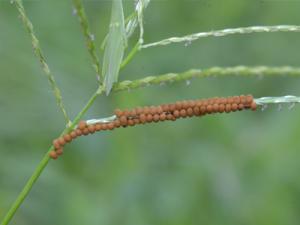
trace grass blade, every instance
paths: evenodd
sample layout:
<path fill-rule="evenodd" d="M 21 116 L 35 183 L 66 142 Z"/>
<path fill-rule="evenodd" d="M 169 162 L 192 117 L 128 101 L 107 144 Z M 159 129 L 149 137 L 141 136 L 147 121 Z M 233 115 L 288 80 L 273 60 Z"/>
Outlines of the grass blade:
<path fill-rule="evenodd" d="M 93 68 L 95 69 L 97 76 L 97 77 L 101 77 L 101 81 L 103 80 L 102 73 L 101 75 L 99 61 L 98 57 L 96 53 L 96 48 L 94 42 L 94 37 L 90 30 L 88 22 L 84 8 L 81 0 L 73 0 L 73 4 L 75 8 L 82 30 L 84 36 L 86 41 L 86 46 L 89 53 L 91 57 L 92 61 Z"/>
<path fill-rule="evenodd" d="M 122 0 L 112 0 L 112 13 L 109 32 L 105 48 L 102 73 L 104 76 L 104 83 L 107 96 L 108 95 L 114 83 L 118 81 L 118 76 L 124 53 L 125 48 L 127 43 L 125 27 L 123 8 L 122 4 Z"/>

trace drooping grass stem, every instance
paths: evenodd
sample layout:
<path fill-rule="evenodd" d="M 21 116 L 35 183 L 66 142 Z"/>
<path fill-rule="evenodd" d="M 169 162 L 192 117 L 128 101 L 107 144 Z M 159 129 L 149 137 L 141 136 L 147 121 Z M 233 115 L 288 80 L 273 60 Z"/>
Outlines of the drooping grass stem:
<path fill-rule="evenodd" d="M 248 34 L 253 33 L 274 32 L 300 32 L 300 26 L 292 25 L 278 25 L 274 26 L 255 26 L 247 27 L 231 28 L 220 30 L 204 32 L 195 33 L 180 37 L 173 37 L 161 40 L 156 42 L 145 44 L 142 45 L 141 48 L 146 48 L 158 46 L 162 46 L 174 43 L 178 43 L 182 42 L 185 43 L 189 43 L 198 39 L 208 37 L 220 37 L 235 34 Z"/>
<path fill-rule="evenodd" d="M 98 76 L 102 79 L 98 82 L 103 81 L 104 78 L 102 74 L 101 73 L 99 59 L 97 54 L 96 49 L 94 42 L 94 36 L 95 35 L 91 34 L 89 26 L 87 17 L 81 0 L 73 0 L 73 3 L 76 11 L 75 11 L 77 15 L 81 26 L 82 32 L 85 38 L 86 42 L 86 46 L 89 53 L 91 57 L 92 63 L 92 65 L 96 72 L 97 76 Z"/>
<path fill-rule="evenodd" d="M 300 68 L 287 66 L 279 67 L 273 67 L 259 66 L 255 67 L 239 66 L 234 67 L 214 67 L 202 70 L 198 69 L 194 69 L 190 70 L 180 73 L 169 73 L 161 75 L 144 77 L 145 78 L 134 80 L 126 80 L 115 84 L 113 88 L 114 92 L 135 89 L 152 85 L 168 84 L 169 83 L 181 81 L 188 81 L 194 78 L 216 77 L 233 76 L 255 76 L 259 77 L 278 76 L 300 76 Z"/>
<path fill-rule="evenodd" d="M 26 14 L 26 12 L 24 8 L 22 0 L 14 0 L 13 3 L 15 4 L 21 18 L 26 29 L 30 36 L 34 52 L 41 64 L 42 68 L 45 73 L 50 85 L 56 99 L 56 101 L 59 107 L 63 114 L 67 124 L 69 125 L 70 121 L 70 120 L 65 109 L 62 98 L 60 89 L 59 89 L 54 77 L 51 72 L 43 54 L 42 50 L 40 46 L 39 41 L 34 32 L 32 23 Z"/>

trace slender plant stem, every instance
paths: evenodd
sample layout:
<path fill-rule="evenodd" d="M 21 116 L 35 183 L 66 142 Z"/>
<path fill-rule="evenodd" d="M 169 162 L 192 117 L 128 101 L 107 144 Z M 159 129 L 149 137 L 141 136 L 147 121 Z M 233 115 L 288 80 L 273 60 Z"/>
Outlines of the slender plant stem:
<path fill-rule="evenodd" d="M 92 60 L 92 64 L 94 69 L 95 69 L 97 76 L 101 77 L 103 81 L 103 76 L 101 73 L 99 61 L 96 51 L 95 45 L 94 42 L 94 36 L 90 31 L 88 22 L 84 8 L 81 0 L 73 0 L 73 3 L 76 11 L 75 11 L 78 16 L 78 17 L 81 27 L 83 34 L 86 40 L 86 44 L 87 48 Z"/>
<path fill-rule="evenodd" d="M 158 46 L 168 45 L 168 44 L 184 42 L 185 43 L 189 43 L 196 40 L 200 38 L 209 37 L 218 37 L 230 35 L 235 34 L 247 34 L 251 33 L 272 32 L 300 32 L 300 26 L 292 25 L 278 25 L 276 26 L 256 26 L 248 27 L 232 28 L 221 30 L 212 31 L 206 32 L 195 33 L 180 37 L 173 37 L 169 38 L 159 41 L 142 45 L 141 48 L 146 48 Z"/>
<path fill-rule="evenodd" d="M 140 44 L 138 41 L 133 48 L 131 50 L 127 56 L 123 61 L 121 64 L 120 69 L 121 69 L 127 65 L 133 58 L 140 48 Z"/>
<path fill-rule="evenodd" d="M 51 73 L 51 72 L 43 54 L 38 40 L 34 32 L 32 23 L 31 22 L 26 14 L 23 4 L 22 0 L 15 0 L 12 2 L 14 2 L 22 20 L 25 27 L 30 36 L 33 48 L 35 54 L 38 58 L 42 66 L 42 68 L 45 73 L 50 84 L 52 90 L 56 99 L 58 105 L 61 110 L 62 111 L 67 124 L 69 124 L 70 120 L 65 109 L 62 98 L 60 89 L 59 89 L 54 77 Z"/>
<path fill-rule="evenodd" d="M 281 67 L 270 67 L 260 66 L 254 67 L 240 66 L 235 67 L 214 67 L 202 70 L 190 70 L 180 73 L 170 73 L 162 75 L 154 76 L 149 76 L 144 78 L 131 81 L 127 80 L 115 84 L 112 91 L 121 91 L 134 89 L 147 86 L 154 85 L 158 85 L 170 83 L 180 81 L 186 81 L 190 80 L 194 78 L 215 77 L 232 76 L 296 76 L 300 76 L 300 68 L 287 66 Z"/>
<path fill-rule="evenodd" d="M 1 225 L 7 225 L 13 217 L 20 206 L 29 193 L 35 183 L 47 165 L 50 159 L 49 154 L 50 151 L 53 150 L 53 145 L 51 145 L 47 152 L 34 171 L 15 201 L 14 201 L 12 205 L 6 214 L 2 222 L 1 221 Z M 91 106 L 96 99 L 98 95 L 99 95 L 103 92 L 103 88 L 100 86 L 98 89 L 91 97 L 83 108 L 77 115 L 71 124 L 70 127 L 65 128 L 62 134 L 69 132 L 74 128 L 79 121 L 84 115 Z"/>

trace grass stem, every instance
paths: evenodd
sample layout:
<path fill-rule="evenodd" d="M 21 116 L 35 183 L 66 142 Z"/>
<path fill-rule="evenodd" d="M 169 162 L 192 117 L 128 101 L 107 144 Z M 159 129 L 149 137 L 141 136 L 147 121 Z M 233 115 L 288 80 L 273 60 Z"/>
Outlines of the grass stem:
<path fill-rule="evenodd" d="M 70 124 L 70 120 L 65 109 L 62 98 L 60 89 L 59 89 L 54 77 L 52 74 L 46 61 L 40 46 L 39 41 L 34 32 L 32 23 L 31 22 L 26 14 L 23 4 L 22 0 L 14 0 L 13 3 L 15 4 L 18 11 L 25 27 L 30 36 L 33 48 L 35 54 L 38 58 L 42 66 L 42 68 L 45 73 L 50 84 L 52 90 L 56 99 L 56 101 L 63 114 L 66 121 L 66 124 Z"/>

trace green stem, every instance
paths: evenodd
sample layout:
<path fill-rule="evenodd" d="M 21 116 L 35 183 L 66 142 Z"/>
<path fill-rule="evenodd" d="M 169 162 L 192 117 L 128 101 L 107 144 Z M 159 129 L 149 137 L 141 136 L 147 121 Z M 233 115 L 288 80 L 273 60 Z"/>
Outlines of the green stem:
<path fill-rule="evenodd" d="M 32 187 L 44 169 L 47 165 L 49 161 L 49 156 L 48 152 L 52 150 L 53 147 L 51 146 L 48 151 L 39 164 L 32 175 L 29 179 L 24 187 L 20 193 L 17 198 L 14 202 L 5 216 L 1 224 L 2 225 L 7 225 L 10 221 L 30 191 Z"/>
<path fill-rule="evenodd" d="M 62 98 L 60 89 L 59 89 L 54 77 L 51 72 L 44 56 L 42 50 L 40 46 L 39 41 L 35 34 L 32 23 L 26 14 L 23 4 L 22 0 L 15 0 L 14 2 L 19 13 L 23 23 L 27 31 L 30 36 L 34 52 L 41 64 L 43 71 L 44 71 L 56 99 L 56 101 L 63 114 L 67 124 L 69 124 L 70 120 L 65 109 Z"/>
<path fill-rule="evenodd" d="M 93 36 L 90 31 L 87 17 L 81 0 L 73 0 L 73 3 L 76 10 L 81 27 L 82 31 L 86 41 L 86 45 L 89 53 L 91 57 L 92 61 L 93 68 L 94 68 L 98 76 L 99 76 L 103 79 L 102 80 L 104 79 L 102 73 L 101 75 L 99 60 L 96 52 L 96 48 L 94 42 Z"/>
<path fill-rule="evenodd" d="M 127 65 L 132 59 L 134 57 L 138 50 L 140 50 L 140 44 L 138 41 L 133 48 L 132 48 L 130 52 L 127 56 L 122 62 L 120 66 L 120 70 L 121 69 Z"/>
<path fill-rule="evenodd" d="M 35 183 L 47 165 L 50 159 L 49 154 L 50 151 L 54 149 L 52 145 L 48 150 L 47 152 L 34 171 L 32 175 L 27 182 L 22 190 L 19 194 L 17 198 L 12 205 L 1 223 L 1 225 L 7 225 L 11 220 L 22 203 L 29 193 Z M 99 86 L 99 89 L 94 93 L 86 104 L 83 108 L 77 115 L 72 123 L 70 127 L 65 128 L 62 134 L 66 133 L 72 130 L 79 121 L 91 106 L 96 99 L 98 95 L 99 95 L 103 92 L 103 88 Z"/>
<path fill-rule="evenodd" d="M 153 76 L 149 76 L 141 79 L 133 80 L 126 80 L 115 84 L 112 91 L 122 91 L 126 90 L 135 89 L 147 86 L 154 85 L 166 84 L 174 82 L 190 80 L 194 78 L 214 77 L 235 76 L 295 76 L 300 77 L 300 68 L 287 66 L 281 67 L 273 67 L 259 66 L 255 67 L 239 66 L 234 67 L 214 67 L 206 69 L 200 70 L 195 69 L 186 71 L 181 73 L 169 73 L 161 75 Z"/>
<path fill-rule="evenodd" d="M 208 37 L 221 37 L 229 35 L 240 34 L 262 33 L 265 32 L 300 32 L 300 26 L 296 25 L 277 25 L 273 26 L 258 26 L 244 27 L 232 28 L 228 28 L 221 30 L 212 31 L 206 32 L 195 33 L 180 37 L 173 37 L 162 40 L 155 42 L 142 45 L 141 48 L 146 48 L 158 46 L 162 46 L 174 43 L 178 43 L 182 42 L 189 43 L 198 39 Z"/>

